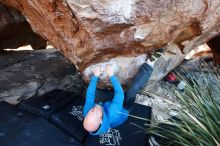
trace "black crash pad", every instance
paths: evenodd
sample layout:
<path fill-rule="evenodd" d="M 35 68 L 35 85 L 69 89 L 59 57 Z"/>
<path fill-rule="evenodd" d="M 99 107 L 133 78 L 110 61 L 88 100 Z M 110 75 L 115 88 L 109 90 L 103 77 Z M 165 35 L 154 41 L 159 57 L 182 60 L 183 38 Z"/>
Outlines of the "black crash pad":
<path fill-rule="evenodd" d="M 71 102 L 63 108 L 54 112 L 55 113 L 50 116 L 50 121 L 55 125 L 67 133 L 75 138 L 79 141 L 82 142 L 85 138 L 88 133 L 83 127 L 83 109 L 84 103 L 85 101 L 83 97 L 79 96 L 74 98 L 78 99 Z"/>
<path fill-rule="evenodd" d="M 129 117 L 127 121 L 124 124 L 112 129 L 108 132 L 102 135 L 96 136 L 88 135 L 88 136 L 85 140 L 84 146 L 88 146 L 148 146 L 148 136 L 145 130 L 147 129 L 146 123 L 148 124 L 151 122 Z M 148 119 L 148 120 L 151 119 L 151 107 L 149 107 L 134 103 L 134 104 L 130 112 L 131 115 L 133 115 Z"/>
<path fill-rule="evenodd" d="M 5 102 L 0 102 L 0 146 L 54 146 L 81 146 L 83 145 L 79 143 L 73 138 L 61 131 L 57 128 L 48 122 L 44 119 L 34 115 L 32 115 L 26 112 L 24 112 L 17 108 L 12 106 Z"/>
<path fill-rule="evenodd" d="M 24 110 L 28 111 L 32 113 L 43 117 L 47 119 L 49 119 L 49 117 L 54 111 L 59 109 L 61 108 L 71 101 L 75 99 L 74 98 L 76 94 L 74 93 L 70 93 L 60 90 L 54 90 L 52 91 L 47 93 L 39 97 L 34 97 L 27 100 L 21 103 L 19 107 L 20 108 Z"/>

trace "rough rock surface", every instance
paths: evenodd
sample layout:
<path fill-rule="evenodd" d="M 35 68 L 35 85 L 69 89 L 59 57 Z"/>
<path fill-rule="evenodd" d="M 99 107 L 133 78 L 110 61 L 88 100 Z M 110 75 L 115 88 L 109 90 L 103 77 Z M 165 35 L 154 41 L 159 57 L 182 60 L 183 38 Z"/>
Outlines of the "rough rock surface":
<path fill-rule="evenodd" d="M 23 13 L 34 30 L 48 40 L 76 65 L 78 69 L 82 72 L 88 67 L 95 64 L 107 62 L 116 57 L 131 57 L 149 52 L 164 46 L 168 49 L 167 52 L 171 55 L 177 55 L 172 59 L 167 62 L 163 62 L 163 66 L 168 64 L 173 65 L 179 64 L 185 54 L 195 47 L 204 43 L 220 33 L 220 0 L 131 0 L 70 0 L 40 0 L 36 1 L 30 0 L 0 0 L 7 5 L 15 7 Z M 119 67 L 121 74 L 120 79 L 127 77 L 127 80 L 133 76 L 126 76 L 127 72 L 131 72 L 132 68 L 123 69 Z"/>
<path fill-rule="evenodd" d="M 80 74 L 79 75 L 73 64 L 69 61 L 60 53 L 54 49 L 49 49 L 45 50 L 24 51 L 20 52 L 8 52 L 4 54 L 0 54 L 0 101 L 5 100 L 13 104 L 16 104 L 22 100 L 29 98 L 33 96 L 39 96 L 53 90 L 58 89 L 71 92 L 81 92 L 84 87 L 85 86 Z"/>
<path fill-rule="evenodd" d="M 174 116 L 178 115 L 177 110 L 181 106 L 178 101 L 178 99 L 175 95 L 173 89 L 179 90 L 177 88 L 178 85 L 173 84 L 169 83 L 166 79 L 162 79 L 161 81 L 156 84 L 153 88 L 149 88 L 147 85 L 139 94 L 137 94 L 136 102 L 147 106 L 151 106 L 153 111 L 152 117 L 153 123 L 156 122 L 161 122 L 165 120 L 166 120 L 172 116 Z M 204 62 L 205 61 L 201 61 L 207 56 L 203 56 L 200 58 L 193 58 L 193 59 L 182 62 L 175 70 L 176 72 L 181 73 L 182 78 L 183 77 L 191 77 L 198 82 L 198 83 L 201 88 L 205 88 L 207 85 L 207 80 L 210 85 L 217 91 L 219 91 L 220 90 L 217 85 L 219 83 L 220 79 L 219 75 L 220 71 L 218 67 L 213 68 L 213 62 L 209 60 L 206 65 L 205 67 Z M 219 92 L 213 92 L 213 98 L 214 96 L 217 100 L 219 96 L 217 93 Z M 211 72 L 207 69 L 210 69 L 214 72 Z M 215 75 L 212 74 L 215 73 Z"/>
<path fill-rule="evenodd" d="M 17 48 L 21 46 L 28 45 L 30 44 L 31 45 L 33 49 L 43 49 L 46 47 L 46 43 L 47 41 L 37 34 L 32 31 L 31 27 L 22 14 L 13 8 L 9 7 L 6 6 L 1 3 L 0 4 L 0 50 L 1 51 L 8 48 L 13 49 Z"/>

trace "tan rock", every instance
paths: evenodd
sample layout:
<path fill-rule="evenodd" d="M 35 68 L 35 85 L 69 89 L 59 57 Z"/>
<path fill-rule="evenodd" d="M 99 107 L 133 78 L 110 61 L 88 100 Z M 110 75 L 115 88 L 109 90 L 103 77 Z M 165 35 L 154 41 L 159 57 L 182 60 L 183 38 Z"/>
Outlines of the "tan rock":
<path fill-rule="evenodd" d="M 175 67 L 183 59 L 184 55 L 194 48 L 206 42 L 220 33 L 220 0 L 119 0 L 41 0 L 36 1 L 30 0 L 21 0 L 17 1 L 11 0 L 0 0 L 1 2 L 19 9 L 24 14 L 34 30 L 49 41 L 76 65 L 81 72 L 92 65 L 99 63 L 104 63 L 110 61 L 115 58 L 128 57 L 132 60 L 134 56 L 147 53 L 161 47 L 166 47 L 168 56 L 172 56 L 175 58 L 162 61 L 161 65 L 165 67 L 162 74 L 157 78 L 160 78 L 171 69 Z M 133 77 L 133 73 L 128 77 L 126 74 L 134 68 L 126 68 L 128 69 L 119 68 L 120 75 L 119 78 L 127 81 Z M 135 64 L 139 65 L 139 60 Z M 157 67 L 160 71 L 160 66 Z M 134 61 L 127 61 L 129 63 Z M 126 75 L 127 79 L 124 78 Z"/>

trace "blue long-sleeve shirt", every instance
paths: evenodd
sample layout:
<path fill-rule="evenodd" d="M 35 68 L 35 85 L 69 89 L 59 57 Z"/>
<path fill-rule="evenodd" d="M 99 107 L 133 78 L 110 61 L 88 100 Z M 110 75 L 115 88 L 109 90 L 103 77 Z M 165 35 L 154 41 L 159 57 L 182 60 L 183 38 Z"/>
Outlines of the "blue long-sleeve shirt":
<path fill-rule="evenodd" d="M 113 128 L 122 124 L 127 120 L 128 116 L 128 111 L 123 107 L 124 97 L 124 92 L 119 81 L 118 80 L 116 76 L 111 76 L 110 79 L 112 83 L 114 90 L 114 96 L 112 101 L 105 102 L 103 105 L 101 105 L 103 109 L 103 116 L 102 123 L 100 127 L 97 131 L 96 133 L 91 132 L 90 134 L 94 135 L 98 135 L 102 134 L 106 132 L 111 128 Z M 86 95 L 86 100 L 83 113 L 84 117 L 86 116 L 89 110 L 95 106 L 95 94 L 98 78 L 97 76 L 93 76 L 88 87 Z"/>

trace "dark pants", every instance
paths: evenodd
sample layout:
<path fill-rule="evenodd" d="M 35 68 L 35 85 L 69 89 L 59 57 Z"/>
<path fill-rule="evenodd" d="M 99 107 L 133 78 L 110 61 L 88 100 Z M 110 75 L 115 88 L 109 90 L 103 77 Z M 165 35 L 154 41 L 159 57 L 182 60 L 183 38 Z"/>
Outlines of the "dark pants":
<path fill-rule="evenodd" d="M 140 68 L 136 76 L 133 78 L 131 86 L 130 86 L 125 94 L 124 105 L 125 108 L 129 110 L 132 106 L 135 100 L 136 96 L 136 95 L 143 87 L 148 81 L 150 77 L 153 70 L 152 67 L 145 63 L 140 67 Z M 97 89 L 96 92 L 97 102 L 104 102 L 110 100 L 112 100 L 112 98 L 114 95 L 114 91 L 112 91 L 105 89 Z"/>

